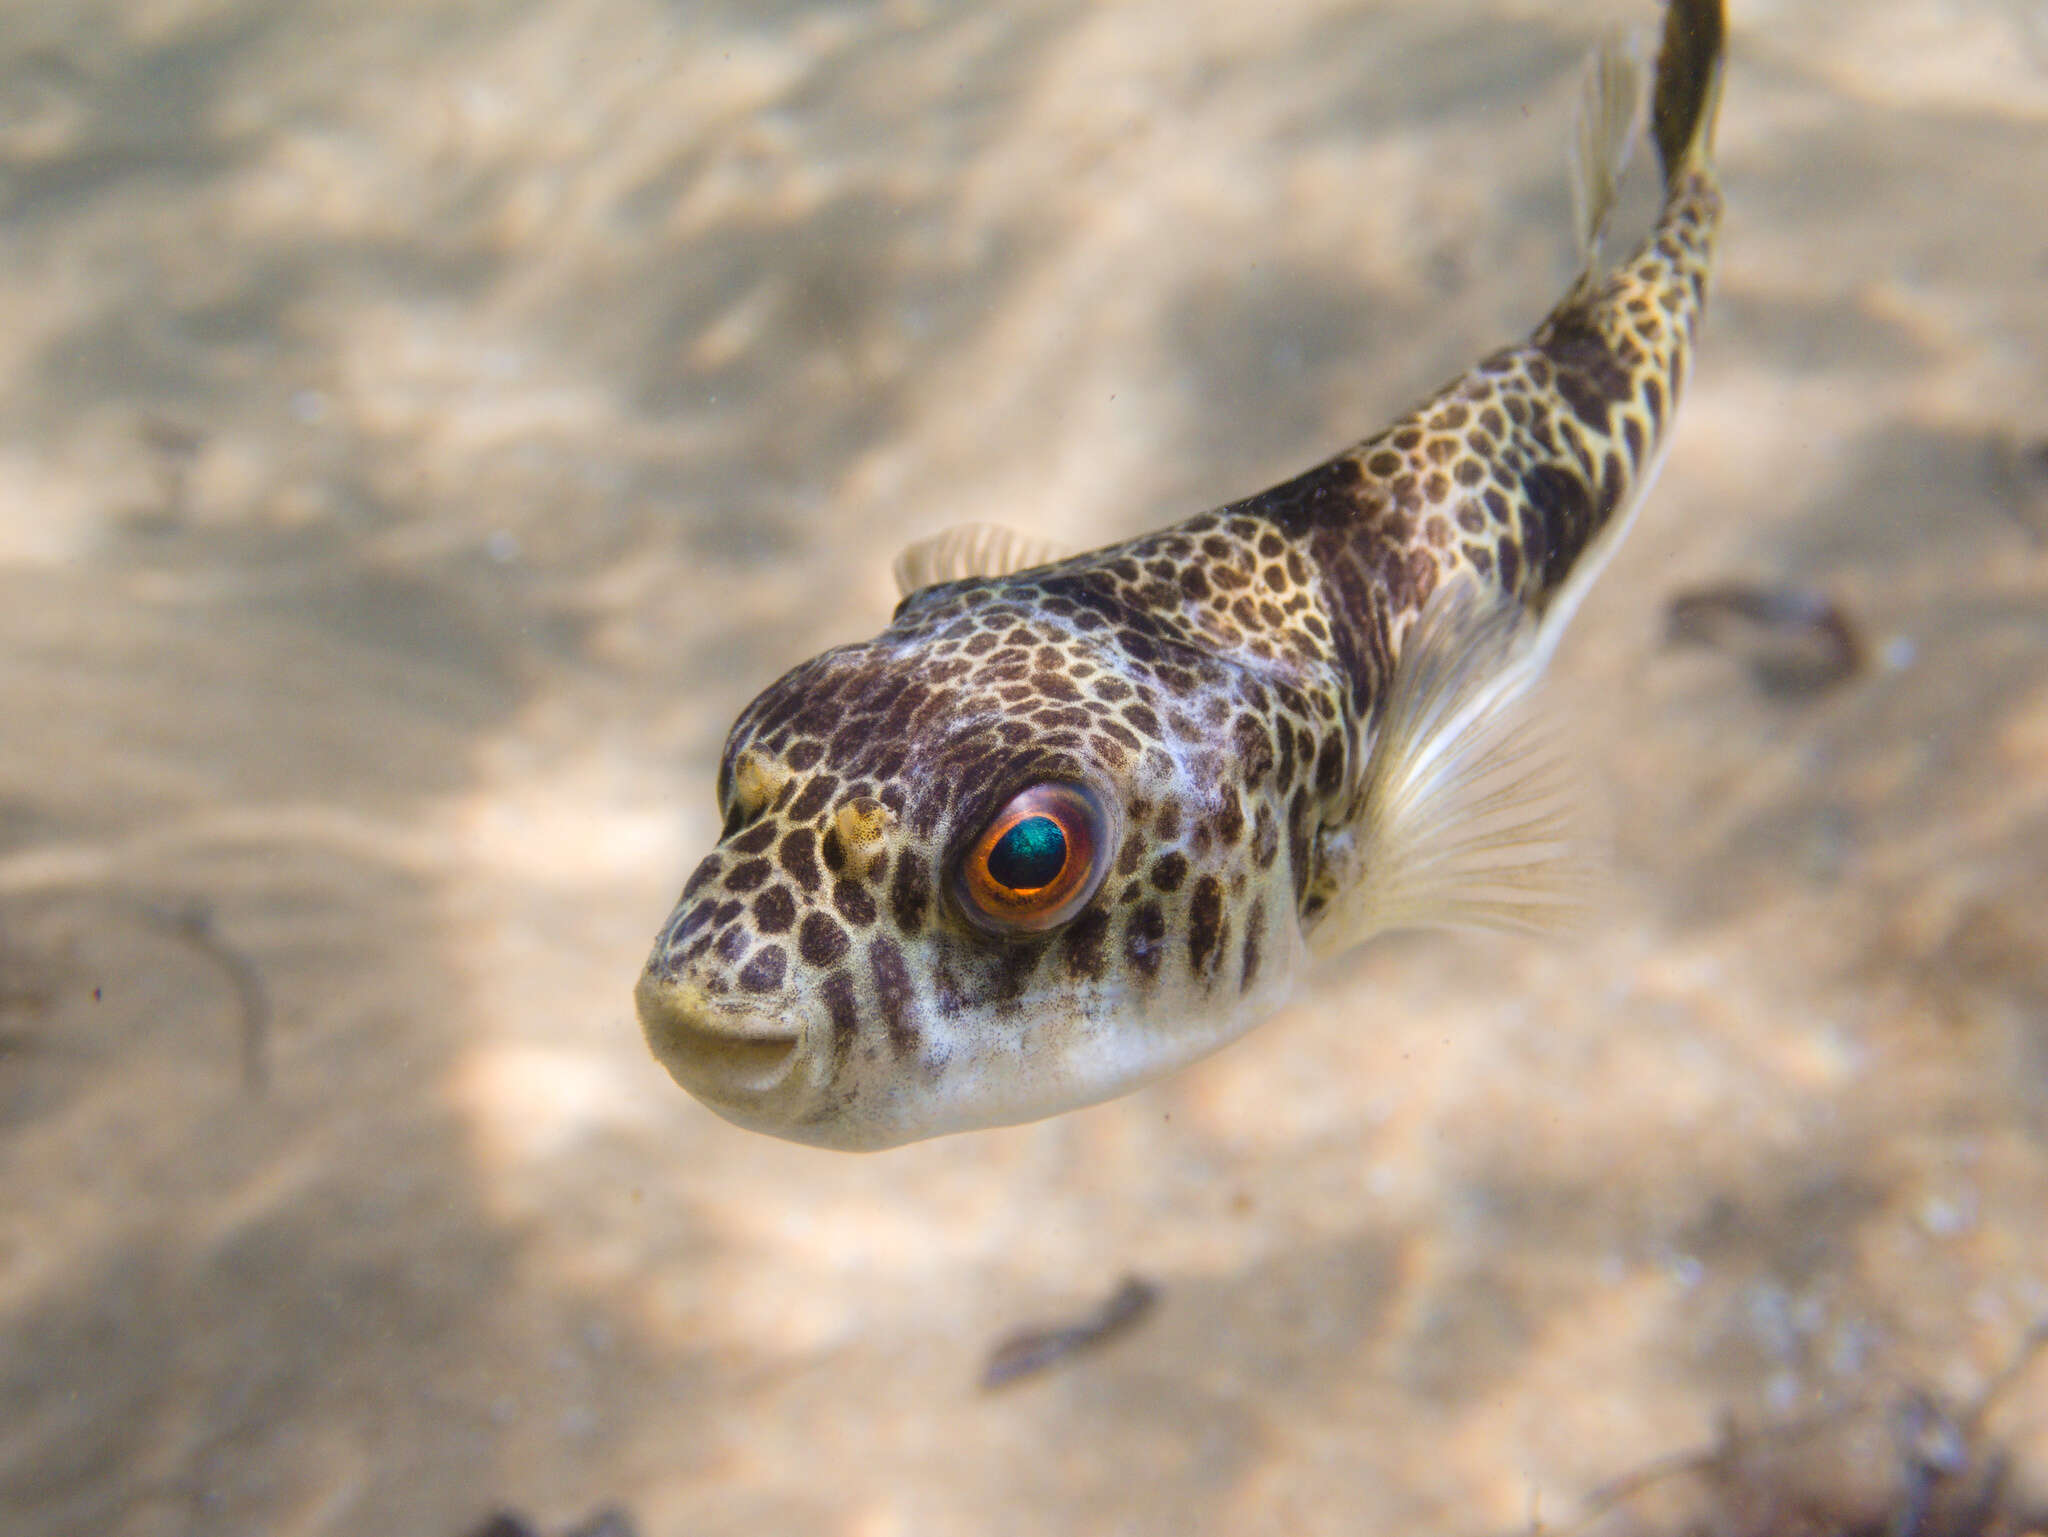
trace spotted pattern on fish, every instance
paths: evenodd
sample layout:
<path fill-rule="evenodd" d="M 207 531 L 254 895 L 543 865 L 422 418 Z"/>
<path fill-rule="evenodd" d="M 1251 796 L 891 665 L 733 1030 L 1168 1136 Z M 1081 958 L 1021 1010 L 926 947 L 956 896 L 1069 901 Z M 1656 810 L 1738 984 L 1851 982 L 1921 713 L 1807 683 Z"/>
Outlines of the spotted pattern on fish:
<path fill-rule="evenodd" d="M 866 1147 L 1050 1113 L 1116 1093 L 1221 1044 L 1279 1005 L 1300 974 L 1308 942 L 1342 894 L 1331 849 L 1361 813 L 1403 649 L 1437 596 L 1454 584 L 1544 626 L 1567 615 L 1653 472 L 1685 389 L 1722 202 L 1704 150 L 1720 50 L 1719 3 L 1676 0 L 1667 23 L 1655 123 L 1666 176 L 1663 211 L 1642 247 L 1610 273 L 1585 277 L 1526 342 L 1489 357 L 1381 433 L 1280 486 L 1126 543 L 1025 571 L 945 582 L 911 593 L 882 634 L 807 661 L 760 694 L 732 728 L 718 777 L 721 841 L 692 874 L 640 980 L 639 1010 L 653 1050 L 694 1094 L 738 1123 L 829 1146 Z M 1092 898 L 1048 931 L 992 934 L 963 911 L 955 877 L 965 846 L 1024 788 L 1044 784 L 1098 787 L 1111 831 Z"/>

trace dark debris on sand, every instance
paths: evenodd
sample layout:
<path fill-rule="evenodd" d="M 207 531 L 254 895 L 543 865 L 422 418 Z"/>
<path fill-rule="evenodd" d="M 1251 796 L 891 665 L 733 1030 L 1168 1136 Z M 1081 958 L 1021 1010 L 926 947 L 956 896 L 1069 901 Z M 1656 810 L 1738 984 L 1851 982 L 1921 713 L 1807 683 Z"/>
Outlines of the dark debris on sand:
<path fill-rule="evenodd" d="M 1966 1411 L 1952 1412 L 1924 1391 L 1908 1391 L 1881 1408 L 1837 1411 L 1795 1423 L 1751 1430 L 1727 1423 L 1715 1447 L 1697 1455 L 1675 1457 L 1634 1472 L 1593 1497 L 1590 1518 L 1569 1529 L 1573 1537 L 2041 1537 L 2048 1532 L 2048 1498 L 2028 1487 L 1984 1422 L 1996 1396 L 2038 1354 L 2038 1340 L 1983 1400 Z"/>
<path fill-rule="evenodd" d="M 1857 628 L 1840 606 L 1824 595 L 1806 588 L 1729 582 L 1675 594 L 1667 606 L 1667 644 L 1716 650 L 1745 662 L 1758 688 L 1769 696 L 1790 700 L 1824 692 L 1859 674 L 1866 661 L 1866 647 Z"/>
<path fill-rule="evenodd" d="M 615 1507 L 606 1507 L 582 1522 L 561 1530 L 558 1537 L 638 1537 L 637 1529 L 625 1511 Z M 494 1514 L 467 1533 L 464 1537 L 545 1537 L 542 1529 L 518 1514 L 502 1511 Z"/>

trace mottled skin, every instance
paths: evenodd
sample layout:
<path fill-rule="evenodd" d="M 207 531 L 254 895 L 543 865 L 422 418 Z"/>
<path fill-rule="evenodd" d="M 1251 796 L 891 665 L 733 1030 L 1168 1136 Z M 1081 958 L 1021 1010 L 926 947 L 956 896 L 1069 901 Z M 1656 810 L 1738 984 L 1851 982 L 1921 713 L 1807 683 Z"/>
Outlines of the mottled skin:
<path fill-rule="evenodd" d="M 803 1141 L 858 1148 L 1031 1117 L 1106 1097 L 1221 1044 L 1284 1000 L 1329 900 L 1324 842 L 1355 817 L 1383 703 L 1407 635 L 1437 589 L 1459 575 L 1525 610 L 1550 637 L 1654 472 L 1685 383 L 1722 201 L 1703 155 L 1687 161 L 1660 120 L 1668 180 L 1662 214 L 1643 246 L 1607 277 L 1583 281 L 1524 343 L 1493 355 L 1374 437 L 1272 490 L 1121 545 L 1015 575 L 947 583 L 912 593 L 880 635 L 803 663 L 751 703 L 731 731 L 718 784 L 723 837 L 690 878 L 641 978 L 640 1008 L 651 1045 L 684 1084 L 728 1118 Z M 1112 810 L 1113 869 L 1083 911 L 1052 933 L 997 938 L 965 921 L 948 881 L 961 850 L 1016 791 L 1051 780 L 1095 786 Z"/>

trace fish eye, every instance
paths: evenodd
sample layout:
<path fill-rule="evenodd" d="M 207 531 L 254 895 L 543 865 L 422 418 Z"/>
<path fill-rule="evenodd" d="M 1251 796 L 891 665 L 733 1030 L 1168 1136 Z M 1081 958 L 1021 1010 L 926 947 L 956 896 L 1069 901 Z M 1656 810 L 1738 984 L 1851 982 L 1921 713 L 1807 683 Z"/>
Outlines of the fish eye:
<path fill-rule="evenodd" d="M 1053 783 L 1034 786 L 1012 797 L 967 848 L 956 874 L 955 887 L 964 914 L 979 927 L 994 933 L 1038 933 L 1053 929 L 1073 917 L 1100 888 L 1111 855 L 1108 818 L 1098 795 L 1081 785 Z"/>

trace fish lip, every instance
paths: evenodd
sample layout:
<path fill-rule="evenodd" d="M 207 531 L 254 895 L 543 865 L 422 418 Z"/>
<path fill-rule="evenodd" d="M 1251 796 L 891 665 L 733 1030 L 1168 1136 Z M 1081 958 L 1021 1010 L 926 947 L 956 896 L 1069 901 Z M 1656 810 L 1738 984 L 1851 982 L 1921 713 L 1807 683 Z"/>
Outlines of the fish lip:
<path fill-rule="evenodd" d="M 650 1050 L 683 1089 L 715 1108 L 754 1109 L 789 1084 L 802 1058 L 805 1034 L 801 1025 L 713 997 L 693 981 L 663 974 L 651 963 L 636 986 L 636 1009 Z"/>

